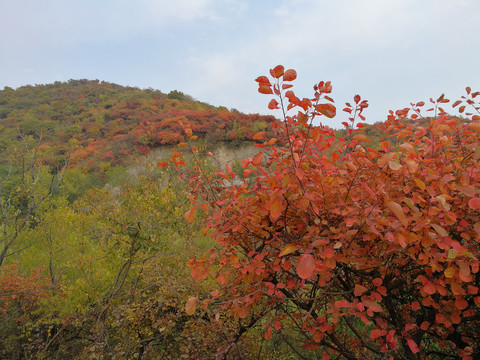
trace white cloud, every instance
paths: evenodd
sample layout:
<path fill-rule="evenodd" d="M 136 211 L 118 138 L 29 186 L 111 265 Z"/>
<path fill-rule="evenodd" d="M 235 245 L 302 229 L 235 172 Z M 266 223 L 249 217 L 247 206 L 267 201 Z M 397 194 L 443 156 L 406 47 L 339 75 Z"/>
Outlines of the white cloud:
<path fill-rule="evenodd" d="M 407 105 L 411 101 L 420 100 L 469 85 L 479 89 L 478 52 L 475 43 L 480 27 L 477 17 L 480 12 L 480 0 L 335 0 L 137 0 L 76 1 L 72 0 L 17 0 L 0 2 L 0 47 L 7 56 L 0 57 L 0 65 L 9 74 L 0 80 L 10 82 L 34 83 L 40 81 L 23 70 L 29 68 L 42 75 L 41 81 L 56 80 L 56 69 L 61 69 L 63 77 L 95 75 L 100 78 L 107 72 L 110 81 L 137 86 L 136 80 L 141 79 L 144 86 L 179 89 L 201 100 L 250 112 L 266 112 L 267 99 L 256 92 L 255 77 L 268 73 L 268 69 L 278 64 L 295 68 L 299 75 L 296 85 L 299 97 L 309 96 L 314 82 L 332 80 L 338 105 L 358 92 L 373 103 L 368 110 L 374 120 L 381 120 L 389 108 Z M 375 108 L 382 108 L 373 116 Z"/>

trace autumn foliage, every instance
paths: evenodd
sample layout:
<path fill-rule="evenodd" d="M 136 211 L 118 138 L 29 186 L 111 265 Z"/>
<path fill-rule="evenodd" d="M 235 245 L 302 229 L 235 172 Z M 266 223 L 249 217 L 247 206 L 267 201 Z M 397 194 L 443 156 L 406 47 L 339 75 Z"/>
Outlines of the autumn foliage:
<path fill-rule="evenodd" d="M 348 115 L 344 124 L 347 136 L 339 138 L 331 128 L 320 124 L 323 117 L 334 118 L 337 114 L 330 81 L 316 84 L 312 98 L 298 98 L 291 88 L 297 74 L 279 65 L 270 71 L 270 77 L 258 76 L 259 92 L 271 96 L 268 108 L 281 110 L 285 115 L 281 124 L 273 123 L 275 136 L 265 138 L 265 131 L 255 135 L 260 150 L 257 156 L 243 160 L 244 176 L 239 178 L 228 166 L 213 179 L 204 178 L 200 165 L 190 178 L 192 207 L 185 216 L 191 222 L 200 210 L 205 214 L 206 230 L 216 241 L 216 247 L 202 257 L 189 260 L 192 276 L 197 279 L 214 278 L 218 286 L 209 298 L 190 297 L 186 304 L 187 315 L 206 310 L 217 322 L 224 311 L 240 322 L 243 330 L 257 325 L 263 327 L 264 338 L 301 339 L 299 351 L 313 350 L 323 358 L 368 359 L 376 358 L 407 359 L 480 359 L 480 264 L 479 260 L 480 222 L 480 116 L 475 93 L 468 88 L 466 96 L 454 103 L 467 118 L 463 120 L 448 115 L 444 109 L 449 100 L 442 95 L 436 100 L 430 98 L 430 109 L 422 102 L 389 114 L 383 128 L 383 139 L 379 146 L 371 147 L 369 137 L 359 132 L 368 103 L 357 94 L 342 110 Z"/>

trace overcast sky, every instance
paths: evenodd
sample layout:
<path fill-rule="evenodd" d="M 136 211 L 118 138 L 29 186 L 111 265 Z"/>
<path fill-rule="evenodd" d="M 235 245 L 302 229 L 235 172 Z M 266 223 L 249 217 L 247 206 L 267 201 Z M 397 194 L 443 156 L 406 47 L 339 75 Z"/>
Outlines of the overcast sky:
<path fill-rule="evenodd" d="M 221 105 L 249 113 L 269 113 L 267 106 L 270 97 L 258 93 L 254 79 L 279 63 L 297 70 L 296 92 L 299 97 L 311 97 L 313 84 L 322 80 L 331 80 L 334 88 L 333 96 L 339 108 L 357 93 L 369 100 L 370 105 L 365 114 L 371 123 L 385 120 L 388 110 L 402 108 L 410 103 L 438 96 L 443 92 L 452 99 L 462 96 L 466 85 L 480 91 L 480 0 L 177 0 L 0 0 L 0 89 L 31 84 L 42 84 L 71 79 L 98 79 L 123 85 L 157 89 L 167 93 L 175 88 L 214 106 Z M 337 127 L 346 118 L 340 113 L 337 118 L 325 123 Z"/>

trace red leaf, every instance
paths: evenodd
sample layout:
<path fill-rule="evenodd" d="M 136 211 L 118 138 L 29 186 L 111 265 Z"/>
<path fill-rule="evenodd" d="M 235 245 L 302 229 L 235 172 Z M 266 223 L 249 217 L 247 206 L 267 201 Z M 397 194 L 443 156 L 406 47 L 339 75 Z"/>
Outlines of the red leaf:
<path fill-rule="evenodd" d="M 364 286 L 357 284 L 356 283 L 354 290 L 354 296 L 360 296 L 365 293 L 368 289 Z"/>
<path fill-rule="evenodd" d="M 480 209 L 480 198 L 476 197 L 475 197 L 469 200 L 468 204 L 471 209 L 477 210 L 475 209 Z"/>
<path fill-rule="evenodd" d="M 464 299 L 462 297 L 458 297 L 455 302 L 455 307 L 459 310 L 463 310 L 467 308 L 468 306 L 468 302 Z"/>
<path fill-rule="evenodd" d="M 252 169 L 245 169 L 243 172 L 243 176 L 246 177 L 248 176 L 253 172 L 255 171 Z"/>
<path fill-rule="evenodd" d="M 159 163 L 158 162 L 157 167 L 162 168 L 168 165 L 168 162 L 164 161 L 163 161 Z"/>
<path fill-rule="evenodd" d="M 429 282 L 428 283 L 424 285 L 423 290 L 426 294 L 432 295 L 436 293 L 436 287 L 433 283 Z"/>
<path fill-rule="evenodd" d="M 308 254 L 303 254 L 299 259 L 297 265 L 297 272 L 298 276 L 302 279 L 307 279 L 311 277 L 312 276 L 316 266 L 315 265 L 315 261 L 312 255 Z"/>
<path fill-rule="evenodd" d="M 278 104 L 279 105 L 277 100 L 273 99 L 269 102 L 268 107 L 268 108 L 272 110 L 275 109 L 279 109 L 279 108 Z"/>
<path fill-rule="evenodd" d="M 265 85 L 269 87 L 271 86 L 271 84 L 269 80 L 266 76 L 261 76 L 259 77 L 255 80 L 255 81 L 259 83 L 260 86 Z"/>
<path fill-rule="evenodd" d="M 374 340 L 382 336 L 386 335 L 386 331 L 384 330 L 377 329 L 373 329 L 370 334 L 370 338 L 373 340 Z"/>
<path fill-rule="evenodd" d="M 266 340 L 270 340 L 272 335 L 272 328 L 273 327 L 269 326 L 266 331 L 265 334 L 265 338 Z"/>
<path fill-rule="evenodd" d="M 420 351 L 417 344 L 416 343 L 413 339 L 407 339 L 407 343 L 410 349 L 414 354 L 419 352 Z"/>

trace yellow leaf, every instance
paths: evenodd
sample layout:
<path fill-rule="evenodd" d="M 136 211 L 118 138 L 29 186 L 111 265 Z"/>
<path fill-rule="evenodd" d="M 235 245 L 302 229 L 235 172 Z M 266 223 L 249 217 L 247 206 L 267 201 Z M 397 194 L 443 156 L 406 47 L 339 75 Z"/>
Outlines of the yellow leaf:
<path fill-rule="evenodd" d="M 290 254 L 296 251 L 297 249 L 297 247 L 292 245 L 286 245 L 282 250 L 279 256 L 282 257 Z"/>
<path fill-rule="evenodd" d="M 405 151 L 409 153 L 414 153 L 415 151 L 414 147 L 409 143 L 403 143 L 399 146 L 400 150 L 401 150 Z"/>
<path fill-rule="evenodd" d="M 414 179 L 414 180 L 417 185 L 421 190 L 425 190 L 426 189 L 426 185 L 425 184 L 422 180 L 418 179 Z"/>
<path fill-rule="evenodd" d="M 386 205 L 395 215 L 405 227 L 408 226 L 408 221 L 405 215 L 402 206 L 397 203 L 393 201 L 389 201 Z"/>
<path fill-rule="evenodd" d="M 449 268 L 445 269 L 444 274 L 446 278 L 452 278 L 455 274 L 455 268 L 453 267 L 447 267 Z"/>
<path fill-rule="evenodd" d="M 389 160 L 389 166 L 391 170 L 396 171 L 401 169 L 402 167 L 402 166 L 399 162 L 391 160 L 390 162 Z"/>
<path fill-rule="evenodd" d="M 409 171 L 413 173 L 417 171 L 419 164 L 415 160 L 408 158 L 404 160 L 406 165 L 409 170 Z"/>
<path fill-rule="evenodd" d="M 446 200 L 445 194 L 444 196 L 443 194 L 435 197 L 435 198 L 447 211 L 450 210 L 451 207 L 450 206 Z"/>
<path fill-rule="evenodd" d="M 456 189 L 455 190 L 462 192 L 465 195 L 469 197 L 473 197 L 476 193 L 476 190 L 474 186 L 467 184 L 468 185 L 455 184 L 452 186 Z"/>
<path fill-rule="evenodd" d="M 198 299 L 197 297 L 190 297 L 187 301 L 185 307 L 185 312 L 190 316 L 194 314 L 195 312 Z"/>
<path fill-rule="evenodd" d="M 448 236 L 448 232 L 441 226 L 437 224 L 431 224 L 432 228 L 441 236 L 446 237 L 444 236 Z"/>

